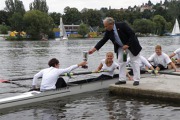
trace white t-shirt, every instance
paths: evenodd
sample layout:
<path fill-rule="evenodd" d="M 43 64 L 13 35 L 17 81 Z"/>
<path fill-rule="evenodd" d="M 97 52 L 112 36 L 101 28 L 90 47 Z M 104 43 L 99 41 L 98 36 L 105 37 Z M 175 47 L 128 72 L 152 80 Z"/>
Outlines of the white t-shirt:
<path fill-rule="evenodd" d="M 111 66 L 107 66 L 105 63 L 105 59 L 101 60 L 101 62 L 103 66 L 102 65 L 102 70 L 107 71 L 109 72 L 103 72 L 104 75 L 112 76 L 112 78 L 114 74 L 114 70 L 118 68 L 116 67 L 119 67 L 119 64 L 114 61 L 113 62 Z"/>
<path fill-rule="evenodd" d="M 56 89 L 56 86 L 55 85 L 59 77 L 59 75 L 69 72 L 79 67 L 77 66 L 79 65 L 73 65 L 69 67 L 64 69 L 60 69 L 53 67 L 47 68 L 42 70 L 36 74 L 34 76 L 33 80 L 32 85 L 36 85 L 37 83 L 37 79 L 40 77 L 42 77 L 41 85 L 40 87 L 40 91 L 44 91 L 54 89 Z"/>
<path fill-rule="evenodd" d="M 154 63 L 154 66 L 157 66 L 159 64 L 163 65 L 166 69 L 167 67 L 167 63 L 168 65 L 171 61 L 172 62 L 168 55 L 162 52 L 163 53 L 159 56 L 155 53 L 148 58 L 149 61 Z"/>
<path fill-rule="evenodd" d="M 141 70 L 144 70 L 146 66 L 149 68 L 152 66 L 145 57 L 141 56 L 140 55 L 139 65 Z M 131 62 L 129 57 L 127 60 L 127 64 L 129 64 L 130 63 L 131 65 Z"/>
<path fill-rule="evenodd" d="M 180 48 L 174 51 L 175 55 L 176 54 L 178 60 L 179 58 L 180 60 Z"/>

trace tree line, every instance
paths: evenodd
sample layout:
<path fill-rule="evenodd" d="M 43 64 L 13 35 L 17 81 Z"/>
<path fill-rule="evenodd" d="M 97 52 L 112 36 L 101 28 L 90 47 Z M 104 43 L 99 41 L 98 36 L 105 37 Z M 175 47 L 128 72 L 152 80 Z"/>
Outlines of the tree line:
<path fill-rule="evenodd" d="M 63 14 L 55 12 L 48 12 L 49 8 L 45 0 L 35 0 L 29 4 L 29 11 L 26 11 L 24 7 L 23 2 L 19 0 L 6 0 L 5 3 L 6 7 L 0 11 L 0 29 L 1 33 L 5 33 L 7 30 L 26 31 L 28 35 L 32 38 L 36 38 L 36 39 L 40 38 L 41 33 L 47 34 L 50 37 L 54 37 L 53 35 L 52 29 L 59 26 L 60 18 L 62 16 L 64 24 L 84 24 L 88 26 L 94 27 L 95 26 L 99 26 L 99 31 L 103 31 L 103 25 L 102 20 L 107 16 L 112 17 L 117 21 L 125 21 L 133 28 L 135 32 L 143 33 L 144 34 L 151 33 L 159 35 L 162 35 L 167 32 L 171 31 L 176 18 L 180 21 L 180 1 L 174 0 L 169 1 L 165 0 L 164 3 L 158 3 L 154 5 L 150 0 L 143 5 L 151 6 L 151 9 L 147 9 L 143 11 L 140 10 L 140 7 L 136 6 L 132 7 L 128 7 L 128 9 L 117 9 L 101 8 L 100 10 L 83 8 L 80 12 L 77 8 L 73 7 L 72 8 L 68 6 L 64 8 L 64 12 Z"/>

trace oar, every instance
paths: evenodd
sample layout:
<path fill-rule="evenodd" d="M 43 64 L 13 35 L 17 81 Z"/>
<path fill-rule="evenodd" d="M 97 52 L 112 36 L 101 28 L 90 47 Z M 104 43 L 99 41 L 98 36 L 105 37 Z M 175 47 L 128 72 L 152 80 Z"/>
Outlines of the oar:
<path fill-rule="evenodd" d="M 73 73 L 74 72 L 68 73 L 63 74 L 65 75 L 59 75 L 62 76 L 67 76 L 80 75 L 90 74 L 94 73 L 107 72 L 109 71 L 99 71 L 97 72 L 91 71 L 89 72 L 85 72 Z"/>
<path fill-rule="evenodd" d="M 84 72 L 74 73 L 73 72 L 62 74 L 64 75 L 59 75 L 62 76 L 66 76 L 70 77 L 74 75 L 82 75 L 95 73 L 106 72 L 108 71 L 97 71 L 99 72 L 90 71 L 88 72 Z M 33 79 L 33 77 L 29 77 L 27 78 L 19 78 L 7 80 L 3 80 L 5 79 L 0 80 L 0 83 L 10 83 L 12 81 L 17 81 L 28 80 Z"/>
<path fill-rule="evenodd" d="M 163 74 L 173 75 L 180 76 L 180 73 L 176 73 L 163 71 L 158 71 L 158 73 Z"/>
<path fill-rule="evenodd" d="M 157 73 L 162 74 L 173 75 L 180 76 L 180 73 L 176 73 L 164 71 L 160 71 L 148 70 L 140 70 L 142 71 L 150 73 L 157 74 Z M 129 70 L 133 68 L 127 68 Z"/>
<path fill-rule="evenodd" d="M 146 72 L 153 73 L 154 74 L 158 74 L 156 73 L 162 74 L 173 75 L 180 76 L 180 73 L 176 73 L 164 71 L 159 71 L 147 70 L 143 70 Z"/>

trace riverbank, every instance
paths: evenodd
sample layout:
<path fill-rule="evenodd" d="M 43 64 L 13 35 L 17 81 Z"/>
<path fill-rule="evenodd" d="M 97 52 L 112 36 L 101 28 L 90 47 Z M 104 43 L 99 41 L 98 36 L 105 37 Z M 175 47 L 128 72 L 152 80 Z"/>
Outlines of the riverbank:
<path fill-rule="evenodd" d="M 124 96 L 131 96 L 141 98 L 155 99 L 158 100 L 169 101 L 174 102 L 179 104 L 180 102 L 180 77 L 175 75 L 169 75 L 162 74 L 155 76 L 153 75 L 148 77 L 141 78 L 139 86 L 133 86 L 133 81 L 127 81 L 127 83 L 123 85 L 119 85 L 111 84 L 109 87 L 110 92 L 113 94 Z"/>

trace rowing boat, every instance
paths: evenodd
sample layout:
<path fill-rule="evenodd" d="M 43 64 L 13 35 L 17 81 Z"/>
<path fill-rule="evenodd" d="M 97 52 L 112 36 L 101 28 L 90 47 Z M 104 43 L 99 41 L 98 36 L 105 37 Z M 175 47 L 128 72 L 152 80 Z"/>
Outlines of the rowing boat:
<path fill-rule="evenodd" d="M 112 84 L 118 81 L 118 78 L 115 78 L 107 80 L 102 80 L 94 81 L 94 79 L 90 78 L 92 79 L 87 79 L 74 81 L 68 82 L 68 86 L 67 87 L 56 90 L 48 91 L 44 92 L 36 91 L 32 91 L 21 94 L 16 96 L 5 98 L 0 99 L 0 111 L 5 109 L 6 108 L 10 108 L 25 105 L 33 103 L 36 103 L 49 100 L 53 100 L 59 98 L 71 95 L 73 95 L 86 92 L 98 90 L 106 88 L 108 88 L 110 84 Z M 180 74 L 178 73 L 173 73 L 167 70 L 169 72 L 164 71 L 160 72 L 162 74 L 175 75 L 179 76 Z M 142 79 L 144 76 L 145 78 L 150 75 L 151 77 L 151 74 L 145 74 L 141 75 Z M 118 77 L 117 75 L 116 77 Z"/>
<path fill-rule="evenodd" d="M 112 78 L 114 79 L 107 80 L 103 80 L 93 81 L 93 79 L 88 79 L 71 82 L 69 84 L 67 87 L 56 90 L 46 91 L 47 92 L 33 91 L 25 92 L 25 93 L 11 97 L 0 99 L 0 110 L 5 109 L 6 109 L 10 108 L 29 104 L 34 103 L 50 100 L 51 100 L 62 97 L 77 94 L 92 91 L 101 89 L 106 88 L 108 88 L 109 85 L 118 81 L 118 78 Z"/>

